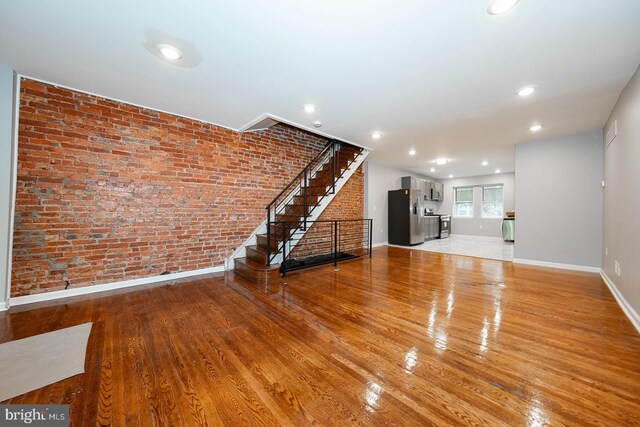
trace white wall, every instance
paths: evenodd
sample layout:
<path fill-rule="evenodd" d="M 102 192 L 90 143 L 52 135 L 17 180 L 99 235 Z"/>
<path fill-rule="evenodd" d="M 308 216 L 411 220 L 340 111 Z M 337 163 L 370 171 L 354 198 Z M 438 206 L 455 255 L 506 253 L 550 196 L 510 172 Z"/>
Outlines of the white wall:
<path fill-rule="evenodd" d="M 11 237 L 10 228 L 13 200 L 13 170 L 12 166 L 14 155 L 13 150 L 15 91 L 14 86 L 16 81 L 13 70 L 7 67 L 0 66 L 0 309 L 4 309 L 8 296 L 7 290 L 10 277 L 10 269 Z"/>
<path fill-rule="evenodd" d="M 515 197 L 516 223 L 515 258 L 519 259 L 591 267 L 601 267 L 602 229 L 602 203 L 603 155 L 602 130 L 597 130 L 566 137 L 516 144 L 515 173 Z"/>
<path fill-rule="evenodd" d="M 621 95 L 604 129 L 609 130 L 616 120 L 618 129 L 616 137 L 610 145 L 604 147 L 604 173 L 606 186 L 604 192 L 604 229 L 602 265 L 605 273 L 635 313 L 636 323 L 640 323 L 640 159 L 640 67 Z M 614 260 L 620 263 L 620 276 L 616 275 L 614 269 Z"/>
<path fill-rule="evenodd" d="M 432 178 L 425 176 L 397 169 L 387 167 L 370 161 L 364 163 L 365 183 L 365 218 L 373 218 L 373 244 L 388 242 L 388 191 L 401 188 L 401 178 L 404 176 L 415 176 L 419 178 L 432 180 Z M 441 203 L 432 202 L 425 205 L 437 211 Z"/>
<path fill-rule="evenodd" d="M 454 198 L 454 187 L 474 187 L 474 209 L 475 213 L 474 218 L 452 218 L 451 229 L 451 234 L 459 234 L 498 237 L 502 237 L 502 218 L 496 219 L 487 219 L 481 217 L 482 185 L 502 184 L 504 193 L 504 211 L 513 211 L 515 207 L 514 199 L 515 195 L 515 178 L 513 173 L 496 174 L 444 180 L 444 199 L 439 213 L 446 213 L 453 214 Z"/>

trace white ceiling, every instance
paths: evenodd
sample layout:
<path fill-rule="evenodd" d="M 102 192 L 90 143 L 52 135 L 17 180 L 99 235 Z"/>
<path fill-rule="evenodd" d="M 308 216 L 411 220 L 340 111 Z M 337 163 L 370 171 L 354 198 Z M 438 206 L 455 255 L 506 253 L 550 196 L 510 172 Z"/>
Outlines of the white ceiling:
<path fill-rule="evenodd" d="M 236 129 L 267 112 L 310 128 L 314 119 L 323 121 L 322 131 L 375 149 L 371 158 L 381 163 L 442 178 L 452 174 L 457 177 L 485 174 L 498 167 L 504 172 L 514 171 L 514 143 L 602 128 L 624 86 L 640 62 L 640 0 L 522 0 L 508 16 L 487 15 L 487 0 L 362 0 L 356 1 L 334 0 L 211 1 L 139 0 L 84 1 L 0 0 L 0 62 L 26 75 L 118 99 L 209 121 Z M 158 42 L 174 43 L 187 54 L 185 66 L 178 67 L 158 59 L 145 48 Z M 521 85 L 536 84 L 539 90 L 529 100 L 516 99 L 515 92 Z M 431 161 L 437 157 L 450 157 L 451 163 L 430 175 Z M 310 115 L 302 110 L 303 103 L 316 103 L 319 111 Z M 544 130 L 534 135 L 527 130 L 534 121 L 544 125 Z M 375 129 L 385 134 L 375 142 L 369 135 Z M 407 155 L 411 147 L 418 151 L 415 157 Z M 491 163 L 485 169 L 479 164 L 486 159 Z"/>

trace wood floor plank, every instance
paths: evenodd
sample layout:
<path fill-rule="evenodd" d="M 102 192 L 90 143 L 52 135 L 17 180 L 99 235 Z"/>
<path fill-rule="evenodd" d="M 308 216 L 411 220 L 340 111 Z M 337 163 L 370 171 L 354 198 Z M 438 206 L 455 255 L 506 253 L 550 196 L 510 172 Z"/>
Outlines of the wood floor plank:
<path fill-rule="evenodd" d="M 338 272 L 327 266 L 288 274 L 287 279 L 259 286 L 229 272 L 167 285 L 158 285 L 14 308 L 0 316 L 0 343 L 91 321 L 95 323 L 88 344 L 85 373 L 11 399 L 7 403 L 69 403 L 72 425 L 282 425 L 289 426 L 312 425 L 640 425 L 640 338 L 598 275 L 518 265 L 512 263 L 388 247 L 377 248 L 372 259 L 360 259 L 342 263 Z"/>

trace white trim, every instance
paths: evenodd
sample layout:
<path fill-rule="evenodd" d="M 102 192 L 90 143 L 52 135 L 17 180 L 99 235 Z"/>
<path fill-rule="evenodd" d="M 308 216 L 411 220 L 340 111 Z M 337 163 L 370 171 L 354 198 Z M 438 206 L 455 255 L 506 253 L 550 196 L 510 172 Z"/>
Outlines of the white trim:
<path fill-rule="evenodd" d="M 617 302 L 625 314 L 639 333 L 640 333 L 640 314 L 634 310 L 630 303 L 626 300 L 624 296 L 618 289 L 615 284 L 608 276 L 602 268 L 600 271 L 600 275 L 605 283 L 608 287 Z"/>
<path fill-rule="evenodd" d="M 384 246 L 388 246 L 388 242 L 378 242 L 380 243 L 376 243 L 372 245 L 372 249 L 373 248 Z"/>
<path fill-rule="evenodd" d="M 512 261 L 513 263 L 520 264 L 536 266 L 561 269 L 578 271 L 596 273 L 600 273 L 600 267 L 595 267 L 578 265 L 558 263 L 542 261 L 528 259 L 524 259 L 514 258 Z"/>
<path fill-rule="evenodd" d="M 355 159 L 345 171 L 341 177 L 335 182 L 335 191 L 327 195 L 320 200 L 320 203 L 307 218 L 308 221 L 314 221 L 318 220 L 323 212 L 346 184 L 362 164 L 369 154 L 369 150 L 363 150 Z M 299 241 L 300 242 L 306 231 L 299 230 L 294 233 L 295 239 L 289 240 L 287 252 L 291 253 Z M 282 262 L 283 253 L 281 252 L 275 256 L 272 262 L 274 264 L 278 264 Z"/>
<path fill-rule="evenodd" d="M 216 266 L 208 268 L 175 273 L 171 274 L 134 279 L 111 283 L 70 289 L 17 297 L 11 298 L 11 306 L 16 306 L 77 296 L 90 294 L 131 287 L 180 279 L 219 272 L 224 272 L 224 266 Z"/>
<path fill-rule="evenodd" d="M 16 196 L 17 191 L 18 155 L 19 114 L 20 98 L 20 87 L 21 79 L 19 74 L 14 72 L 14 125 L 12 143 L 12 164 L 11 169 L 12 177 L 11 190 L 10 209 L 7 260 L 6 283 L 7 285 L 4 304 L 6 310 L 10 305 L 12 259 L 13 247 L 13 239 L 15 223 L 15 218 Z"/>
<path fill-rule="evenodd" d="M 7 306 L 5 302 L 0 302 L 0 312 L 5 311 L 7 310 Z"/>
<path fill-rule="evenodd" d="M 336 181 L 335 188 L 335 192 L 327 195 L 321 199 L 320 204 L 313 210 L 311 215 L 306 219 L 309 221 L 314 221 L 318 219 L 322 213 L 349 180 L 358 168 L 362 165 L 369 154 L 369 150 L 363 150 L 354 160 L 344 172 L 342 176 Z M 235 264 L 235 259 L 246 256 L 246 246 L 257 244 L 257 239 L 256 234 L 267 233 L 266 218 L 249 238 L 233 253 L 228 263 L 231 269 Z M 294 233 L 295 239 L 290 240 L 287 249 L 288 253 L 292 250 L 304 235 L 306 231 L 299 230 Z M 284 253 L 280 252 L 274 256 L 271 262 L 273 265 L 281 263 L 283 254 Z"/>
<path fill-rule="evenodd" d="M 245 124 L 238 129 L 239 132 L 244 132 L 264 120 L 270 119 L 271 120 L 289 125 L 326 138 L 333 139 L 353 145 L 370 151 L 374 151 L 373 149 L 363 145 L 316 130 L 316 129 L 301 125 L 297 123 L 280 117 L 270 113 L 265 113 Z M 257 130 L 251 130 L 256 132 Z"/>

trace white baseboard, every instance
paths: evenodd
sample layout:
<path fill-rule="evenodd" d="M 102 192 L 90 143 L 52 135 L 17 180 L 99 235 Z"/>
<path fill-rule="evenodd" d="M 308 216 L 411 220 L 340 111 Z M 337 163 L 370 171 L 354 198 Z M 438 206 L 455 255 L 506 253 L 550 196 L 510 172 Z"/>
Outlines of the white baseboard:
<path fill-rule="evenodd" d="M 514 258 L 512 263 L 520 264 L 536 266 L 569 270 L 585 272 L 598 273 L 601 271 L 600 267 L 595 267 L 578 265 L 558 263 L 542 261 L 535 260 Z"/>
<path fill-rule="evenodd" d="M 382 246 L 387 246 L 388 244 L 388 242 L 378 242 L 380 243 L 376 243 L 372 245 L 372 248 L 374 248 Z"/>
<path fill-rule="evenodd" d="M 617 302 L 638 332 L 640 333 L 640 314 L 634 310 L 630 303 L 626 299 L 623 295 L 617 288 L 615 284 L 601 268 L 600 273 L 603 280 L 608 287 Z"/>
<path fill-rule="evenodd" d="M 8 310 L 7 309 L 7 307 L 6 302 L 0 302 L 0 312 Z"/>
<path fill-rule="evenodd" d="M 150 277 L 129 280 L 105 284 L 96 285 L 57 291 L 48 292 L 18 297 L 10 298 L 9 302 L 9 306 L 16 306 L 77 296 L 90 294 L 119 289 L 174 280 L 225 271 L 224 266 L 217 266 L 208 268 Z"/>

